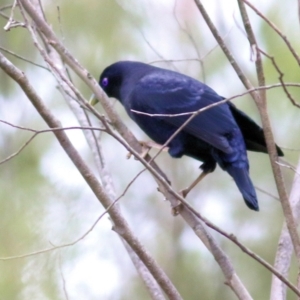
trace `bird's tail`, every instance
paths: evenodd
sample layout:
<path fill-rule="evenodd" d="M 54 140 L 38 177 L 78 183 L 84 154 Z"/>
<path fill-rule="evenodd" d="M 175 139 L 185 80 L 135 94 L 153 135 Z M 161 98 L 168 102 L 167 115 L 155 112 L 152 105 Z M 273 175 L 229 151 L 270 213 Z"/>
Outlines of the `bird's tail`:
<path fill-rule="evenodd" d="M 248 168 L 240 168 L 232 166 L 227 166 L 226 169 L 228 173 L 232 176 L 236 184 L 243 196 L 245 202 L 248 207 L 253 210 L 258 211 L 259 209 L 256 193 L 253 185 L 251 180 L 249 176 Z"/>

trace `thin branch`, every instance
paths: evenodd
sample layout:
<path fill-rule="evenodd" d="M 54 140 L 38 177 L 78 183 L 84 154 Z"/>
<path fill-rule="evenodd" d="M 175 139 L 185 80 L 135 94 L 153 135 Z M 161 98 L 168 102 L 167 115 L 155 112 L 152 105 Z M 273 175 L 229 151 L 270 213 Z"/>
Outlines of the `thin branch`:
<path fill-rule="evenodd" d="M 0 257 L 0 261 L 14 260 L 17 259 L 26 258 L 37 255 L 42 254 L 43 254 L 57 250 L 68 247 L 73 246 L 87 237 L 94 229 L 99 222 L 109 211 L 125 194 L 129 188 L 130 186 L 139 175 L 141 172 L 128 184 L 128 185 L 121 195 L 114 200 L 107 208 L 95 221 L 92 225 L 85 233 L 75 240 L 73 242 L 67 243 L 60 245 L 55 246 L 42 250 L 36 251 L 29 253 L 15 256 L 5 257 Z"/>
<path fill-rule="evenodd" d="M 202 59 L 200 58 L 188 58 L 184 59 L 165 59 L 157 60 L 149 62 L 147 63 L 151 65 L 152 64 L 162 63 L 166 63 L 167 61 L 167 63 L 188 62 L 197 62 L 201 63 Z"/>
<path fill-rule="evenodd" d="M 256 190 L 257 190 L 264 194 L 269 196 L 271 198 L 275 200 L 280 201 L 280 199 L 276 196 L 261 188 L 257 186 L 254 186 Z"/>
<path fill-rule="evenodd" d="M 292 148 L 281 146 L 280 147 L 280 148 L 286 151 L 299 152 L 300 152 L 300 149 L 298 148 Z"/>
<path fill-rule="evenodd" d="M 290 51 L 297 62 L 300 67 L 300 58 L 286 36 L 278 29 L 274 23 L 273 23 L 266 17 L 252 4 L 247 0 L 241 0 L 244 2 L 260 17 L 278 34 L 287 46 Z"/>
<path fill-rule="evenodd" d="M 30 60 L 15 53 L 11 51 L 0 46 L 0 50 L 1 50 L 14 56 L 17 58 L 18 58 L 33 65 L 44 69 L 48 71 L 50 70 L 46 67 L 42 65 L 36 63 Z"/>
<path fill-rule="evenodd" d="M 257 50 L 262 53 L 264 55 L 269 59 L 270 59 L 274 67 L 278 73 L 279 75 L 279 80 L 284 91 L 288 98 L 294 106 L 300 108 L 300 104 L 298 104 L 291 94 L 289 92 L 287 88 L 287 84 L 283 81 L 284 74 L 280 69 L 273 56 L 271 56 L 262 50 L 260 49 Z"/>
<path fill-rule="evenodd" d="M 17 151 L 10 155 L 6 158 L 4 160 L 0 161 L 0 165 L 10 160 L 22 152 L 32 141 L 36 136 L 42 133 L 55 132 L 53 131 L 78 130 L 88 130 L 92 132 L 96 131 L 105 132 L 107 131 L 103 128 L 88 126 L 90 127 L 77 126 L 63 127 L 40 130 L 37 130 L 29 128 L 16 125 L 0 119 L 0 123 L 3 123 L 15 128 L 26 131 L 34 132 L 34 133 Z"/>
<path fill-rule="evenodd" d="M 7 23 L 4 27 L 5 32 L 6 31 L 8 31 L 12 28 L 19 27 L 25 27 L 25 24 L 21 22 L 15 21 L 14 18 L 14 11 L 16 7 L 18 4 L 18 0 L 14 0 L 11 10 L 10 16 Z"/>
<path fill-rule="evenodd" d="M 63 273 L 62 266 L 62 256 L 60 251 L 59 256 L 59 268 L 60 276 L 62 280 L 63 289 L 64 295 L 66 300 L 69 300 L 68 294 L 66 286 L 66 281 Z"/>
<path fill-rule="evenodd" d="M 251 90 L 253 87 L 251 83 L 245 75 L 240 67 L 237 63 L 232 54 L 226 45 L 223 38 L 222 38 L 217 29 L 213 23 L 200 0 L 194 0 L 195 3 L 206 23 L 214 37 L 230 63 L 243 84 L 247 90 Z M 252 92 L 251 94 L 254 99 L 257 96 Z"/>
<path fill-rule="evenodd" d="M 0 14 L 5 20 L 9 20 L 9 16 L 8 16 L 1 11 L 0 10 Z"/>
<path fill-rule="evenodd" d="M 42 250 L 35 251 L 30 253 L 19 255 L 7 257 L 0 257 L 0 261 L 4 261 L 27 258 L 41 254 L 43 254 L 54 251 L 59 250 L 63 248 L 69 247 L 74 245 L 81 241 L 86 237 L 87 237 L 90 232 L 95 228 L 98 223 L 102 218 L 109 210 L 115 203 L 112 203 L 110 207 L 109 207 L 101 214 L 87 231 L 82 235 L 78 238 L 72 242 L 50 247 Z"/>
<path fill-rule="evenodd" d="M 9 5 L 5 5 L 1 7 L 0 6 L 0 11 L 6 10 L 9 9 L 10 9 L 14 6 L 11 4 L 7 4 Z"/>
<path fill-rule="evenodd" d="M 233 234 L 229 234 L 209 221 L 198 212 L 192 208 L 189 204 L 185 203 L 184 205 L 185 205 L 200 219 L 208 226 L 228 239 L 238 246 L 243 252 L 247 254 L 271 272 L 287 286 L 297 295 L 300 296 L 300 291 L 283 275 L 279 272 L 271 265 L 256 254 L 245 246 L 240 242 L 238 240 Z"/>
<path fill-rule="evenodd" d="M 278 165 L 285 168 L 289 169 L 296 173 L 298 175 L 300 175 L 300 173 L 298 173 L 297 169 L 294 167 L 283 163 L 277 162 Z"/>
<path fill-rule="evenodd" d="M 165 59 L 162 54 L 160 54 L 157 50 L 150 42 L 146 37 L 143 31 L 141 30 L 139 30 L 140 34 L 141 34 L 143 39 L 152 51 L 163 61 L 164 61 L 168 62 L 169 61 Z"/>
<path fill-rule="evenodd" d="M 131 111 L 138 114 L 145 115 L 152 117 L 171 117 L 169 118 L 181 116 L 196 115 L 214 107 L 218 106 L 225 103 L 235 99 L 251 93 L 255 91 L 267 90 L 270 89 L 282 87 L 282 83 L 279 84 L 274 84 L 267 86 L 262 86 L 254 88 L 251 89 L 239 94 L 237 94 L 228 98 L 226 98 L 222 100 L 211 104 L 207 106 L 196 111 L 187 112 L 175 114 L 155 114 L 147 113 L 135 110 L 132 109 Z M 283 85 L 287 86 L 300 87 L 300 84 L 296 83 L 288 83 Z"/>
<path fill-rule="evenodd" d="M 198 57 L 198 59 L 200 63 L 200 67 L 202 74 L 202 78 L 204 82 L 206 81 L 205 77 L 205 73 L 203 57 L 202 59 L 201 56 L 200 52 L 198 48 L 195 40 L 191 33 L 184 27 L 181 24 L 177 16 L 176 12 L 177 0 L 175 0 L 173 8 L 173 15 L 175 19 L 177 24 L 180 29 L 188 38 L 193 46 Z"/>

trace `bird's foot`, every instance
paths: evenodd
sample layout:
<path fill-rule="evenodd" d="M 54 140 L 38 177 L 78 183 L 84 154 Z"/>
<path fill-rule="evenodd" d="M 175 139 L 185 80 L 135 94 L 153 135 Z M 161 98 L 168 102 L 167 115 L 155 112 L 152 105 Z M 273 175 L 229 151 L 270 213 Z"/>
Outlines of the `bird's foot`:
<path fill-rule="evenodd" d="M 145 158 L 146 156 L 149 152 L 151 148 L 150 142 L 144 141 L 139 141 L 140 145 L 141 143 L 142 148 L 140 153 L 139 153 L 142 158 Z M 128 152 L 127 156 L 125 157 L 128 159 L 130 159 L 132 155 L 132 153 Z"/>
<path fill-rule="evenodd" d="M 183 208 L 183 204 L 179 201 L 177 202 L 179 203 L 174 206 L 172 206 L 171 212 L 173 216 L 177 216 L 181 211 Z"/>
<path fill-rule="evenodd" d="M 143 158 L 145 158 L 147 154 L 148 154 L 152 147 L 153 148 L 158 149 L 163 151 L 167 151 L 168 149 L 168 147 L 163 147 L 163 146 L 152 141 L 139 141 L 142 147 L 142 152 L 141 150 L 140 156 Z M 127 154 L 127 159 L 130 159 L 132 154 L 130 153 Z"/>
<path fill-rule="evenodd" d="M 130 159 L 132 155 L 131 151 L 130 153 L 129 151 L 126 155 L 126 159 Z"/>
<path fill-rule="evenodd" d="M 156 142 L 150 141 L 140 141 L 140 145 L 141 144 L 143 149 L 145 150 L 143 151 L 147 151 L 146 154 L 148 154 L 148 153 L 151 149 L 152 148 L 157 149 L 163 151 L 168 151 L 168 147 L 163 147 L 163 145 L 155 143 Z"/>
<path fill-rule="evenodd" d="M 139 143 L 140 143 L 142 147 L 142 152 L 141 150 L 140 156 L 143 158 L 145 158 L 151 149 L 152 148 L 151 143 L 151 141 L 139 141 Z"/>
<path fill-rule="evenodd" d="M 189 193 L 191 189 L 189 187 L 184 189 L 183 189 L 179 191 L 179 194 L 184 198 L 186 198 L 187 194 Z"/>
<path fill-rule="evenodd" d="M 171 212 L 173 216 L 177 216 L 181 211 L 183 209 L 183 205 L 182 202 L 178 201 L 178 204 L 173 206 L 172 207 L 172 208 Z M 190 191 L 190 189 L 189 188 L 187 188 L 185 189 L 181 190 L 178 192 L 184 199 Z"/>

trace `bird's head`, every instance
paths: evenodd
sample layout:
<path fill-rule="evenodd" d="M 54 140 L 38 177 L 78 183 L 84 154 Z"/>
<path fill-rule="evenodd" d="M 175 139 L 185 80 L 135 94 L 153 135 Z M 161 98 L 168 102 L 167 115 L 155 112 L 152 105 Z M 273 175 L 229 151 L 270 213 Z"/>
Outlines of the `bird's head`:
<path fill-rule="evenodd" d="M 104 90 L 108 97 L 113 97 L 119 100 L 121 100 L 120 90 L 121 90 L 123 79 L 123 73 L 122 62 L 112 64 L 104 69 L 100 76 L 99 83 L 100 87 Z M 90 100 L 90 104 L 94 105 L 99 102 L 98 101 L 93 94 Z"/>
<path fill-rule="evenodd" d="M 107 95 L 107 96 L 116 98 L 120 100 L 120 91 L 122 83 L 122 72 L 117 68 L 112 65 L 111 65 L 104 70 L 100 76 L 99 83 L 99 84 L 103 90 L 104 90 Z"/>
<path fill-rule="evenodd" d="M 99 84 L 101 87 L 109 97 L 113 97 L 117 99 L 123 103 L 124 100 L 134 87 L 136 82 L 145 74 L 149 72 L 149 68 L 154 68 L 143 63 L 128 61 L 119 61 L 105 68 L 101 75 L 100 74 Z M 93 98 L 91 102 L 92 105 L 96 104 L 99 101 Z"/>
<path fill-rule="evenodd" d="M 99 83 L 100 87 L 104 90 L 108 97 L 113 97 L 120 100 L 120 90 L 122 82 L 122 75 L 117 68 L 113 66 L 115 65 L 111 65 L 104 69 L 104 70 L 100 76 Z M 95 95 L 92 95 L 89 102 L 93 106 L 99 102 Z"/>

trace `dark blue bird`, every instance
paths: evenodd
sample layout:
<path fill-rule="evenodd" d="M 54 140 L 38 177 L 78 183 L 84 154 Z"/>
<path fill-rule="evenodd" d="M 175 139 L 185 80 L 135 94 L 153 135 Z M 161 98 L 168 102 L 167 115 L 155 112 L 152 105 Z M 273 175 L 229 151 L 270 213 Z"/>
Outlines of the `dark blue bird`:
<path fill-rule="evenodd" d="M 99 83 L 108 96 L 116 98 L 122 103 L 128 114 L 150 138 L 162 146 L 178 128 L 191 116 L 189 115 L 170 117 L 163 115 L 170 115 L 193 112 L 224 99 L 208 86 L 186 75 L 138 62 L 122 61 L 108 66 L 101 75 Z M 249 166 L 246 149 L 261 152 L 267 152 L 266 145 L 262 129 L 251 119 L 230 102 L 226 102 L 202 112 L 191 120 L 168 144 L 168 152 L 172 157 L 179 158 L 186 155 L 203 162 L 201 168 L 204 174 L 214 171 L 217 164 L 231 175 L 244 198 L 246 205 L 251 209 L 258 211 L 259 207 L 255 190 L 249 175 Z M 149 116 L 138 112 L 153 114 L 163 114 L 160 116 Z M 278 155 L 283 156 L 281 149 L 277 147 Z"/>

